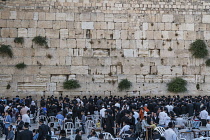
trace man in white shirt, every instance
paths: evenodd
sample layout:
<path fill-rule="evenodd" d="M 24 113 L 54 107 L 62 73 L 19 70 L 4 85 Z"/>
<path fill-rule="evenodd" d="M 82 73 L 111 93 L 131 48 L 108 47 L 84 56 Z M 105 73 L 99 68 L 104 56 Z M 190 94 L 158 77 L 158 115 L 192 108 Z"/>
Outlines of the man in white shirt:
<path fill-rule="evenodd" d="M 206 121 L 208 116 L 208 112 L 206 111 L 206 107 L 204 106 L 202 111 L 200 113 L 199 117 L 201 118 L 202 126 L 206 126 L 207 121 L 206 123 Z"/>
<path fill-rule="evenodd" d="M 164 136 L 166 140 L 177 140 L 177 136 L 173 129 L 174 128 L 174 124 L 171 122 L 169 122 L 168 126 L 169 128 L 164 132 Z"/>
<path fill-rule="evenodd" d="M 105 112 L 106 110 L 104 106 L 102 106 L 102 109 L 100 111 L 100 116 L 102 117 L 102 121 L 101 125 L 104 129 L 105 119 Z"/>
<path fill-rule="evenodd" d="M 129 130 L 130 128 L 130 127 L 127 122 L 123 122 L 123 128 L 120 130 L 119 135 L 120 135 L 125 132 Z"/>
<path fill-rule="evenodd" d="M 163 110 L 159 113 L 159 123 L 160 125 L 164 125 L 165 123 L 166 117 L 168 117 L 167 113 L 166 113 L 164 109 L 163 111 L 164 108 L 161 109 Z"/>
<path fill-rule="evenodd" d="M 186 121 L 181 117 L 180 116 L 176 118 L 176 125 L 180 126 L 182 128 L 186 127 L 185 126 Z"/>
<path fill-rule="evenodd" d="M 116 107 L 120 108 L 120 105 L 118 100 L 115 104 L 115 108 Z"/>
<path fill-rule="evenodd" d="M 132 110 L 134 113 L 133 117 L 135 118 L 135 124 L 139 121 L 137 120 L 139 117 L 139 113 L 137 113 L 135 109 L 132 109 Z"/>

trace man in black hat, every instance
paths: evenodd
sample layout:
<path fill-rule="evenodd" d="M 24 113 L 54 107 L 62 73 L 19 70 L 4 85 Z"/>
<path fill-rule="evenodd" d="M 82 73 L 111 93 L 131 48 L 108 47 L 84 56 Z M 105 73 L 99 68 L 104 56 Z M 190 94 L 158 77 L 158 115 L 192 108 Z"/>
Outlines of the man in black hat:
<path fill-rule="evenodd" d="M 21 132 L 20 133 L 18 140 L 33 140 L 33 135 L 32 131 L 29 130 L 29 124 L 27 121 L 24 125 L 24 130 Z"/>
<path fill-rule="evenodd" d="M 106 121 L 105 126 L 106 124 L 105 129 L 106 127 L 105 131 L 110 133 L 111 134 L 115 137 L 114 132 L 114 128 L 113 130 L 114 126 L 114 121 L 113 117 L 108 113 L 110 113 L 109 110 L 105 110 L 105 119 Z"/>
<path fill-rule="evenodd" d="M 51 132 L 49 126 L 44 124 L 44 120 L 42 119 L 40 119 L 39 124 L 40 124 L 39 129 L 39 133 L 38 140 L 43 140 L 47 139 L 49 135 L 48 136 L 48 131 L 51 136 Z"/>
<path fill-rule="evenodd" d="M 78 129 L 76 129 L 76 135 L 75 140 L 82 140 L 81 131 Z"/>
<path fill-rule="evenodd" d="M 61 130 L 60 133 L 61 139 L 58 140 L 71 140 L 66 138 L 66 134 L 65 130 Z"/>

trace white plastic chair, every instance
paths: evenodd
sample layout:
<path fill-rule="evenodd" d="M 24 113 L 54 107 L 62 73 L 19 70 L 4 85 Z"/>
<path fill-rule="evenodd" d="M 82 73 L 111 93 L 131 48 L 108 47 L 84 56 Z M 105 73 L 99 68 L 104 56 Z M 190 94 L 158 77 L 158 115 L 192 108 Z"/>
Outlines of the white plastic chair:
<path fill-rule="evenodd" d="M 43 115 L 42 115 L 40 116 L 39 117 L 39 121 L 40 119 L 44 120 L 44 124 L 48 124 L 47 117 Z"/>
<path fill-rule="evenodd" d="M 162 127 L 156 127 L 154 130 L 158 131 L 161 136 L 163 136 L 165 131 L 166 130 Z"/>
<path fill-rule="evenodd" d="M 95 125 L 93 121 L 92 120 L 88 120 L 85 122 L 86 132 L 88 135 L 89 133 L 89 132 Z"/>
<path fill-rule="evenodd" d="M 55 122 L 55 116 L 49 116 L 48 119 L 49 117 L 49 122 Z"/>
<path fill-rule="evenodd" d="M 65 129 L 67 135 L 69 130 L 72 136 L 73 133 L 74 125 L 72 122 L 71 122 L 66 122 L 64 125 L 64 127 L 67 127 Z"/>
<path fill-rule="evenodd" d="M 81 123 L 79 119 L 78 118 L 77 116 L 75 119 L 75 128 L 77 128 L 81 127 Z"/>
<path fill-rule="evenodd" d="M 63 127 L 63 120 L 62 119 L 58 119 L 58 123 L 62 131 Z"/>
<path fill-rule="evenodd" d="M 124 134 L 126 133 L 122 134 L 122 137 L 123 139 L 130 136 L 130 134 Z"/>
<path fill-rule="evenodd" d="M 51 140 L 58 140 L 58 138 L 56 137 L 51 137 Z"/>
<path fill-rule="evenodd" d="M 104 134 L 103 132 L 104 138 L 105 140 L 114 139 L 112 135 L 110 133 L 106 132 Z"/>
<path fill-rule="evenodd" d="M 123 140 L 120 138 L 114 138 L 114 140 Z"/>

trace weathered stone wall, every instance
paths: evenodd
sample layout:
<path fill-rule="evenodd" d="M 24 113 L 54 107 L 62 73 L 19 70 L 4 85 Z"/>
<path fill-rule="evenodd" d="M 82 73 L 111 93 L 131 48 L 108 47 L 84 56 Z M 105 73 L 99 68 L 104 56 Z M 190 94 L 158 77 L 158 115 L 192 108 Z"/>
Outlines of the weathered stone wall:
<path fill-rule="evenodd" d="M 172 94 L 167 92 L 166 83 L 176 76 L 180 76 L 188 81 L 188 92 L 184 95 L 210 94 L 210 68 L 205 66 L 205 59 L 194 59 L 189 52 L 189 44 L 198 39 L 205 39 L 209 47 L 210 43 L 210 3 L 200 0 L 177 0 L 172 1 L 156 0 L 152 1 L 136 0 L 57 0 L 10 0 L 12 1 L 0 2 L 0 44 L 11 44 L 14 54 L 14 58 L 0 57 L 0 91 L 3 96 L 9 96 L 18 94 L 22 96 L 29 95 L 37 96 L 44 95 L 59 95 L 60 93 L 72 95 L 121 95 L 163 95 Z M 67 79 L 78 79 L 81 85 L 81 88 L 69 91 L 63 89 L 62 84 Z M 131 89 L 125 92 L 119 92 L 117 88 L 119 80 L 127 78 L 131 81 L 133 85 Z M 49 48 L 41 47 L 32 43 L 32 38 L 38 35 L 47 36 Z M 24 37 L 25 42 L 22 46 L 14 43 L 14 37 Z M 16 69 L 14 65 L 23 62 L 29 66 L 23 70 Z M 12 85 L 10 89 L 5 89 L 8 84 Z M 200 84 L 200 89 L 195 88 L 197 83 Z M 51 59 L 46 57 L 48 54 L 52 55 Z"/>

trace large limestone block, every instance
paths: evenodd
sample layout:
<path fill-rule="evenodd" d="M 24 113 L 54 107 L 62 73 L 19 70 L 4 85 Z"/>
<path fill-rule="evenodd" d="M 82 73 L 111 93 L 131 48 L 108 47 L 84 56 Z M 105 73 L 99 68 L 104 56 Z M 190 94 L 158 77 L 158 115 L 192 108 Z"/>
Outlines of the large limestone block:
<path fill-rule="evenodd" d="M 71 57 L 71 59 L 72 63 L 70 64 L 77 66 L 84 64 L 82 63 L 83 61 L 82 62 L 83 58 L 81 57 Z"/>
<path fill-rule="evenodd" d="M 44 82 L 42 83 L 46 82 L 50 82 L 50 75 L 46 74 L 48 75 L 42 75 L 38 74 L 34 76 L 35 83 L 36 82 L 40 83 L 39 82 L 41 83 Z"/>
<path fill-rule="evenodd" d="M 10 29 L 8 28 L 5 28 L 1 29 L 1 37 L 8 38 L 6 37 L 10 37 Z"/>
<path fill-rule="evenodd" d="M 210 38 L 210 31 L 204 31 L 204 36 L 205 40 L 209 40 Z"/>
<path fill-rule="evenodd" d="M 46 30 L 46 37 L 49 38 L 59 38 L 59 30 L 47 29 Z"/>
<path fill-rule="evenodd" d="M 67 13 L 66 16 L 66 21 L 74 21 L 74 13 Z"/>
<path fill-rule="evenodd" d="M 81 29 L 82 28 L 83 29 L 94 29 L 94 22 L 82 22 L 81 26 L 82 25 Z"/>
<path fill-rule="evenodd" d="M 124 49 L 123 51 L 124 57 L 137 57 L 137 53 L 136 49 Z"/>
<path fill-rule="evenodd" d="M 157 66 L 158 75 L 164 75 L 171 74 L 171 70 L 172 72 L 171 66 Z"/>
<path fill-rule="evenodd" d="M 90 21 L 91 18 L 90 13 L 81 13 L 80 16 L 80 21 Z"/>
<path fill-rule="evenodd" d="M 85 48 L 86 47 L 85 43 L 86 45 L 86 40 L 84 39 L 77 39 L 76 42 L 76 47 L 79 48 Z"/>
<path fill-rule="evenodd" d="M 17 15 L 17 12 L 15 11 L 10 11 L 10 15 L 9 19 L 16 19 Z"/>
<path fill-rule="evenodd" d="M 130 66 L 128 67 L 123 67 L 123 74 L 142 74 L 141 69 L 141 67 L 139 66 Z"/>
<path fill-rule="evenodd" d="M 58 83 L 64 82 L 67 78 L 67 75 L 53 75 L 50 77 L 51 81 L 51 82 Z"/>
<path fill-rule="evenodd" d="M 203 15 L 202 20 L 203 23 L 210 23 L 210 15 Z"/>
<path fill-rule="evenodd" d="M 103 49 L 95 49 L 93 52 L 93 56 L 96 57 L 105 57 L 109 56 L 109 50 Z"/>
<path fill-rule="evenodd" d="M 18 28 L 18 37 L 27 37 L 28 33 L 27 34 L 27 29 L 25 28 Z"/>
<path fill-rule="evenodd" d="M 56 20 L 64 20 L 65 22 L 66 18 L 66 13 L 56 13 Z"/>
<path fill-rule="evenodd" d="M 53 27 L 52 22 L 53 21 L 38 21 L 38 27 L 41 28 L 52 28 Z"/>
<path fill-rule="evenodd" d="M 174 51 L 172 50 L 173 51 L 165 50 L 160 50 L 160 57 L 174 57 L 175 55 Z"/>
<path fill-rule="evenodd" d="M 145 78 L 145 82 L 148 83 L 161 83 L 162 81 L 162 76 L 160 75 L 146 75 Z M 140 76 L 139 79 L 140 81 Z"/>
<path fill-rule="evenodd" d="M 21 83 L 23 82 L 19 83 L 18 82 L 17 89 L 18 87 L 18 91 L 29 91 L 27 92 L 34 91 L 45 91 L 46 89 L 46 83 Z"/>
<path fill-rule="evenodd" d="M 68 34 L 69 36 L 68 32 L 69 33 L 68 29 L 60 29 L 60 38 L 68 38 L 69 37 Z"/>
<path fill-rule="evenodd" d="M 71 72 L 71 74 L 88 74 L 88 71 L 89 67 L 87 66 L 71 66 L 70 70 Z"/>
<path fill-rule="evenodd" d="M 95 75 L 93 76 L 94 80 L 93 78 L 94 81 L 92 82 L 100 83 L 104 83 L 105 78 L 104 75 Z"/>
<path fill-rule="evenodd" d="M 89 66 L 90 73 L 94 75 L 100 75 L 107 74 L 111 74 L 110 71 L 110 66 L 101 66 L 95 65 L 97 66 Z"/>
<path fill-rule="evenodd" d="M 32 38 L 36 36 L 36 28 L 28 28 L 28 37 L 31 37 Z"/>
<path fill-rule="evenodd" d="M 174 18 L 174 17 L 175 16 L 171 15 L 166 14 L 168 15 L 163 15 L 162 18 L 162 22 L 173 22 Z"/>
<path fill-rule="evenodd" d="M 7 27 L 7 20 L 4 20 L 0 19 L 0 27 L 3 28 Z M 19 21 L 20 23 L 20 20 Z"/>
<path fill-rule="evenodd" d="M 55 13 L 46 13 L 46 20 L 55 20 Z"/>

